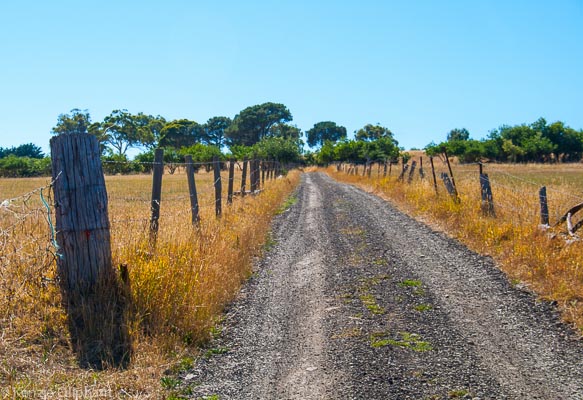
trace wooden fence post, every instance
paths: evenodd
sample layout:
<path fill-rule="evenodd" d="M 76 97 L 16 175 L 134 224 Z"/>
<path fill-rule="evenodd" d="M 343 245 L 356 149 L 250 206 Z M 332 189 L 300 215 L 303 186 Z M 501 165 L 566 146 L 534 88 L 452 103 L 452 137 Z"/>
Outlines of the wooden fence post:
<path fill-rule="evenodd" d="M 159 222 L 161 202 L 161 197 L 162 179 L 164 168 L 163 158 L 164 154 L 163 149 L 156 149 L 153 170 L 153 179 L 151 203 L 150 235 L 150 245 L 152 249 L 156 247 L 157 235 L 159 227 Z"/>
<path fill-rule="evenodd" d="M 398 178 L 398 181 L 404 181 L 404 176 L 407 171 L 409 167 L 409 164 L 404 164 L 401 172 Z"/>
<path fill-rule="evenodd" d="M 221 197 L 222 187 L 220 171 L 221 165 L 220 160 L 215 155 L 213 158 L 214 181 L 215 195 L 215 208 L 216 216 L 220 218 L 222 211 Z"/>
<path fill-rule="evenodd" d="M 64 134 L 53 137 L 50 141 L 56 221 L 57 269 L 64 307 L 66 307 L 71 341 L 79 363 L 83 367 L 101 369 L 108 365 L 126 367 L 132 354 L 131 343 L 125 318 L 126 300 L 123 288 L 112 265 L 108 209 L 108 200 L 100 157 L 101 153 L 97 139 L 94 135 L 82 134 Z"/>
<path fill-rule="evenodd" d="M 453 199 L 455 203 L 459 203 L 459 201 L 460 201 L 454 186 L 448 174 L 444 172 L 441 173 L 441 178 L 443 181 L 447 191 Z"/>
<path fill-rule="evenodd" d="M 421 179 L 424 180 L 425 178 L 425 172 L 423 168 L 423 158 L 421 155 L 420 159 L 420 163 L 419 174 Z"/>
<path fill-rule="evenodd" d="M 246 186 L 247 173 L 248 165 L 248 161 L 246 157 L 244 157 L 243 162 L 242 176 L 241 185 L 241 196 L 243 197 L 245 196 Z"/>
<path fill-rule="evenodd" d="M 256 177 L 256 161 L 254 157 L 249 163 L 250 167 L 250 189 L 251 193 L 254 193 L 257 189 L 256 182 L 257 184 Z"/>
<path fill-rule="evenodd" d="M 385 159 L 384 164 L 383 178 L 384 177 L 388 176 L 387 175 L 387 159 Z"/>
<path fill-rule="evenodd" d="M 194 226 L 200 222 L 199 208 L 196 185 L 195 180 L 194 168 L 192 159 L 192 155 L 186 155 L 185 158 L 187 179 L 188 183 L 190 199 L 192 216 L 192 222 Z"/>
<path fill-rule="evenodd" d="M 266 166 L 266 161 L 262 160 L 260 163 L 261 169 L 261 184 L 263 188 L 265 184 Z"/>
<path fill-rule="evenodd" d="M 443 148 L 443 152 L 445 157 L 448 168 L 452 186 L 455 194 L 456 202 L 459 202 L 459 196 L 455 182 L 455 181 L 447 152 L 445 148 Z"/>
<path fill-rule="evenodd" d="M 484 215 L 492 217 L 496 217 L 495 212 L 492 192 L 488 174 L 480 173 L 481 198 L 481 208 Z"/>
<path fill-rule="evenodd" d="M 416 167 L 416 162 L 414 159 L 411 164 L 411 168 L 409 172 L 408 179 L 407 183 L 410 184 L 412 181 Z"/>
<path fill-rule="evenodd" d="M 233 199 L 234 176 L 234 167 L 235 163 L 234 159 L 231 158 L 229 164 L 228 186 L 228 190 L 227 203 L 232 205 Z"/>
<path fill-rule="evenodd" d="M 432 156 L 429 157 L 432 173 L 434 187 L 436 194 L 438 194 L 438 190 L 436 178 L 435 170 Z"/>
<path fill-rule="evenodd" d="M 541 224 L 544 225 L 549 225 L 549 213 L 548 208 L 547 195 L 546 186 L 544 186 L 540 188 L 539 193 L 539 198 L 541 214 Z"/>

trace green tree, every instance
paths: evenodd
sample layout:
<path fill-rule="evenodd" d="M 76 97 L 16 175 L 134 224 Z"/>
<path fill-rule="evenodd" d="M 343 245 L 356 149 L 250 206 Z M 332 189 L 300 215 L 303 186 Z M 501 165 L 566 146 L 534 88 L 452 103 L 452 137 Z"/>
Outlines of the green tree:
<path fill-rule="evenodd" d="M 185 119 L 178 120 L 175 120 L 166 124 L 161 131 L 161 137 L 159 143 L 160 147 L 170 147 L 178 149 L 191 146 L 201 141 L 204 136 L 204 131 L 202 126 L 196 122 Z"/>
<path fill-rule="evenodd" d="M 272 125 L 269 131 L 269 137 L 279 137 L 287 139 L 300 140 L 302 134 L 301 129 L 294 125 L 283 123 L 277 123 Z"/>
<path fill-rule="evenodd" d="M 311 129 L 306 132 L 307 143 L 310 147 L 314 147 L 319 145 L 323 145 L 327 141 L 334 143 L 347 137 L 347 132 L 345 127 L 337 125 L 335 122 L 329 121 L 323 121 L 315 124 Z"/>
<path fill-rule="evenodd" d="M 232 121 L 229 117 L 219 116 L 210 118 L 203 127 L 204 131 L 204 140 L 207 144 L 216 146 L 220 148 L 225 144 L 225 131 L 232 125 Z"/>
<path fill-rule="evenodd" d="M 106 144 L 112 147 L 117 155 L 125 155 L 129 148 L 136 147 L 141 144 L 143 139 L 140 135 L 143 134 L 138 125 L 134 116 L 125 110 L 114 110 L 107 116 L 104 119 L 97 130 L 100 131 Z"/>
<path fill-rule="evenodd" d="M 456 128 L 450 131 L 447 136 L 447 140 L 448 142 L 457 141 L 465 141 L 469 140 L 470 134 L 467 129 L 463 128 L 460 129 Z"/>
<path fill-rule="evenodd" d="M 301 162 L 301 140 L 290 137 L 269 137 L 264 138 L 253 146 L 253 151 L 259 158 L 268 159 L 274 159 L 284 163 Z"/>
<path fill-rule="evenodd" d="M 263 138 L 271 136 L 270 129 L 274 124 L 288 122 L 292 120 L 292 115 L 285 105 L 277 103 L 268 102 L 246 108 L 236 115 L 231 125 L 225 132 L 230 145 L 243 145 L 250 146 L 258 142 Z"/>
<path fill-rule="evenodd" d="M 383 137 L 393 138 L 393 133 L 389 129 L 378 124 L 376 125 L 368 124 L 356 132 L 355 139 L 359 141 L 371 141 L 376 140 Z"/>
<path fill-rule="evenodd" d="M 88 110 L 81 110 L 76 108 L 71 110 L 69 114 L 60 114 L 57 119 L 57 124 L 52 128 L 51 133 L 55 135 L 64 134 L 84 134 L 88 133 L 88 129 L 91 124 L 91 118 Z"/>

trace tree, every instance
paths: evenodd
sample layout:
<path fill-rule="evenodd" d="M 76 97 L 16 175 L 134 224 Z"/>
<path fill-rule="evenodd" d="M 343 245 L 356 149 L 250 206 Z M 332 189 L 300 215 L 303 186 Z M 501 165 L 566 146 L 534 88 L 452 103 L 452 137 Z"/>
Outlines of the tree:
<path fill-rule="evenodd" d="M 307 143 L 310 147 L 314 147 L 319 145 L 323 145 L 327 140 L 334 143 L 347 137 L 347 132 L 345 127 L 337 125 L 335 122 L 329 121 L 323 121 L 315 124 L 311 129 L 306 132 Z"/>
<path fill-rule="evenodd" d="M 164 117 L 158 116 L 147 115 L 140 112 L 136 115 L 132 117 L 137 130 L 137 139 L 141 145 L 149 149 L 153 149 L 159 146 L 160 138 L 161 140 L 162 130 L 167 123 Z"/>
<path fill-rule="evenodd" d="M 136 147 L 141 144 L 141 139 L 140 135 L 144 132 L 140 132 L 136 119 L 126 110 L 113 110 L 111 114 L 105 117 L 103 123 L 99 125 L 99 130 L 105 139 L 105 143 L 113 147 L 118 155 L 125 155 L 128 149 L 132 147 Z"/>
<path fill-rule="evenodd" d="M 258 142 L 262 139 L 270 136 L 270 129 L 274 124 L 288 122 L 292 120 L 292 115 L 285 105 L 277 103 L 268 102 L 246 108 L 236 115 L 231 125 L 225 132 L 230 144 L 250 146 Z"/>
<path fill-rule="evenodd" d="M 469 140 L 470 135 L 466 128 L 462 128 L 460 129 L 456 128 L 450 131 L 447 136 L 447 140 L 448 142 L 457 141 L 464 141 Z"/>
<path fill-rule="evenodd" d="M 191 146 L 203 139 L 204 135 L 203 127 L 199 124 L 197 122 L 185 119 L 178 120 L 175 120 L 165 125 L 162 129 L 160 134 L 161 136 L 159 143 L 160 147 L 170 147 L 178 149 L 185 147 Z"/>
<path fill-rule="evenodd" d="M 225 144 L 225 131 L 232 125 L 232 121 L 229 117 L 219 116 L 210 118 L 203 127 L 204 131 L 204 140 L 207 144 L 216 146 L 220 148 Z"/>
<path fill-rule="evenodd" d="M 355 139 L 359 141 L 371 141 L 376 140 L 382 137 L 386 137 L 393 138 L 393 133 L 389 129 L 378 124 L 376 125 L 368 124 L 356 132 Z"/>
<path fill-rule="evenodd" d="M 299 162 L 301 157 L 301 141 L 290 137 L 289 138 L 281 137 L 268 137 L 262 139 L 260 142 L 256 143 L 253 147 L 254 152 L 258 157 L 266 159 L 274 159 L 283 162 Z"/>
<path fill-rule="evenodd" d="M 91 118 L 88 110 L 81 110 L 76 108 L 71 110 L 69 114 L 60 114 L 57 119 L 57 123 L 55 127 L 53 127 L 51 133 L 55 135 L 64 134 L 84 134 L 88 133 L 88 129 L 91 124 Z"/>
<path fill-rule="evenodd" d="M 287 139 L 299 140 L 302 135 L 301 129 L 294 125 L 283 123 L 277 123 L 270 127 L 269 133 L 269 137 L 279 137 Z"/>

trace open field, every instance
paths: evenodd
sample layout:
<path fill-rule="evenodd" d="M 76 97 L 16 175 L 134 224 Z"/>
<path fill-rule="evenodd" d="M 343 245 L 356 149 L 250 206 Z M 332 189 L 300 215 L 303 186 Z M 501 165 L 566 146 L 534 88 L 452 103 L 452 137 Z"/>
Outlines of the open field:
<path fill-rule="evenodd" d="M 496 214 L 495 218 L 482 215 L 478 165 L 453 165 L 453 171 L 461 202 L 456 205 L 447 193 L 439 177 L 439 173 L 447 171 L 446 163 L 434 158 L 439 195 L 435 193 L 429 160 L 424 156 L 425 179 L 421 180 L 417 170 L 411 183 L 397 181 L 401 166 L 392 166 L 391 176 L 384 177 L 383 170 L 373 166 L 371 177 L 362 176 L 362 165 L 358 175 L 348 175 L 332 166 L 326 171 L 336 179 L 365 187 L 390 200 L 407 212 L 462 241 L 475 251 L 492 256 L 514 284 L 527 286 L 545 299 L 557 301 L 565 320 L 583 330 L 583 242 L 567 234 L 565 224 L 548 229 L 540 229 L 539 187 L 546 185 L 551 227 L 570 207 L 583 202 L 583 164 L 537 165 L 515 165 L 485 164 L 484 171 L 490 177 Z M 575 216 L 573 224 L 581 217 Z"/>
<path fill-rule="evenodd" d="M 0 398 L 159 398 L 171 396 L 174 386 L 172 379 L 164 376 L 164 371 L 186 369 L 191 365 L 197 351 L 194 345 L 204 343 L 211 335 L 224 306 L 237 292 L 241 283 L 251 272 L 251 260 L 260 253 L 268 237 L 269 221 L 298 182 L 299 173 L 293 172 L 286 177 L 266 182 L 265 189 L 259 196 L 236 197 L 232 206 L 227 206 L 224 194 L 222 219 L 215 219 L 212 176 L 202 171 L 196 175 L 201 221 L 199 230 L 192 227 L 186 174 L 178 172 L 174 175 L 164 174 L 160 224 L 156 251 L 152 252 L 148 242 L 150 209 L 151 175 L 105 177 L 108 191 L 114 265 L 128 265 L 132 300 L 129 315 L 130 332 L 134 340 L 134 356 L 130 367 L 124 371 L 108 370 L 100 372 L 79 368 L 69 347 L 66 320 L 55 275 L 55 250 L 51 241 L 51 225 L 39 189 L 50 183 L 48 179 L 0 179 L 0 349 L 3 355 L 0 365 Z M 50 189 L 45 188 L 42 194 L 50 206 Z M 235 179 L 235 191 L 240 187 L 240 174 Z M 223 177 L 223 193 L 226 193 L 226 172 Z"/>

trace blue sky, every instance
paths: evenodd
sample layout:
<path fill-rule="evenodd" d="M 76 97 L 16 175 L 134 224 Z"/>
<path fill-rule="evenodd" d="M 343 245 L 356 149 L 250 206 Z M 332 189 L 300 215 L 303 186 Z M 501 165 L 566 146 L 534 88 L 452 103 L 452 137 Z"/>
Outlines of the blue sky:
<path fill-rule="evenodd" d="M 114 109 L 124 108 L 133 113 L 159 114 L 168 119 L 187 118 L 203 123 L 212 116 L 223 115 L 231 117 L 247 106 L 270 101 L 283 103 L 293 112 L 293 123 L 305 131 L 321 120 L 331 120 L 346 127 L 350 133 L 369 123 L 379 123 L 391 129 L 402 147 L 422 147 L 432 141 L 443 141 L 450 129 L 466 127 L 474 138 L 481 138 L 501 124 L 531 123 L 542 115 L 549 121 L 562 120 L 575 129 L 583 129 L 583 0 L 531 1 L 372 1 L 306 1 L 145 1 L 25 1 L 0 2 L 0 148 L 32 142 L 46 149 L 58 115 L 74 108 L 88 109 L 94 121 L 99 121 Z"/>

